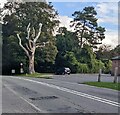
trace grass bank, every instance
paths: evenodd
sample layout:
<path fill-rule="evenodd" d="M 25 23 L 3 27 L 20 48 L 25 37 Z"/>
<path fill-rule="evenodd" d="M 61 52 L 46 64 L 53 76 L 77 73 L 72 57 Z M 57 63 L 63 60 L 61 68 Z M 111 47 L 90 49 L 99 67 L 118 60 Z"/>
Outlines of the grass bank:
<path fill-rule="evenodd" d="M 85 84 L 98 87 L 107 88 L 116 90 L 120 91 L 120 83 L 116 83 L 108 82 L 86 82 L 82 84 Z"/>
<path fill-rule="evenodd" d="M 46 73 L 36 73 L 32 74 L 21 74 L 16 76 L 19 76 L 28 77 L 41 78 L 48 79 L 52 79 L 52 74 Z"/>

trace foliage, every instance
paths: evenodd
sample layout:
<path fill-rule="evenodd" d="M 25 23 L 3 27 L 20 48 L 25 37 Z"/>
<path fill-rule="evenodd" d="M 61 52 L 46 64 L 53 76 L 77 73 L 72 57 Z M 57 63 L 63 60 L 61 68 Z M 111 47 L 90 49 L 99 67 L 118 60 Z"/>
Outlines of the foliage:
<path fill-rule="evenodd" d="M 109 52 L 110 58 L 117 56 L 120 56 L 120 44 L 118 45 L 113 49 Z"/>
<path fill-rule="evenodd" d="M 97 51 L 95 52 L 96 54 L 96 58 L 100 60 L 102 60 L 111 59 L 112 57 L 111 56 L 111 52 L 110 54 L 112 47 L 111 49 L 111 45 L 103 45 L 105 44 L 101 45 Z"/>
<path fill-rule="evenodd" d="M 87 64 L 81 64 L 79 63 L 78 69 L 78 73 L 89 73 L 89 69 Z"/>
<path fill-rule="evenodd" d="M 110 60 L 103 60 L 103 62 L 105 66 L 104 70 L 103 71 L 104 73 L 109 74 L 111 72 L 112 66 L 112 61 Z"/>
<path fill-rule="evenodd" d="M 80 44 L 80 45 L 82 48 L 84 44 L 88 44 L 93 47 L 96 47 L 97 44 L 101 44 L 101 41 L 105 38 L 104 31 L 105 33 L 105 28 L 104 28 L 100 26 L 99 27 L 97 23 L 97 19 L 96 17 L 97 13 L 94 8 L 95 7 L 92 7 L 88 6 L 90 7 L 86 7 L 81 11 L 75 11 L 74 14 L 71 15 L 74 16 L 74 20 L 72 22 L 73 25 L 71 26 L 75 26 L 75 31 L 77 34 Z"/>
<path fill-rule="evenodd" d="M 49 43 L 47 47 L 40 49 L 37 50 L 36 55 L 38 59 L 35 58 L 36 63 L 37 65 L 41 57 L 42 59 L 43 57 L 43 61 L 46 54 L 47 56 L 45 59 L 46 60 L 53 63 L 57 53 L 57 50 L 55 44 L 55 40 L 52 33 L 53 33 L 54 29 L 58 24 L 58 22 L 55 18 L 57 14 L 52 5 L 51 4 L 47 4 L 43 2 L 27 2 L 23 3 L 20 3 L 16 5 L 16 3 L 11 3 L 12 6 L 10 6 L 8 2 L 5 6 L 6 9 L 14 9 L 14 12 L 11 13 L 11 15 L 6 15 L 4 18 L 4 22 L 2 27 L 3 35 L 3 69 L 7 67 L 9 62 L 9 66 L 13 66 L 13 63 L 18 63 L 23 62 L 27 69 L 28 65 L 25 64 L 29 62 L 26 59 L 24 52 L 22 51 L 18 45 L 18 41 L 16 35 L 18 33 L 20 33 L 22 40 L 23 45 L 25 46 L 25 43 L 27 39 L 23 39 L 27 37 L 27 33 L 26 29 L 29 23 L 31 23 L 31 28 L 34 27 L 37 34 L 39 27 L 38 29 L 38 24 L 41 23 L 43 24 L 42 31 L 40 38 L 39 40 L 38 38 L 38 43 L 43 43 L 49 41 Z M 17 64 L 16 68 L 18 68 L 19 67 Z M 42 54 L 42 56 L 40 55 L 38 54 Z M 51 47 L 51 50 L 47 50 L 50 49 Z M 31 32 L 30 35 L 32 34 Z M 37 56 L 38 55 L 40 56 Z"/>
<path fill-rule="evenodd" d="M 66 52 L 66 54 L 64 56 L 65 61 L 66 65 L 66 66 L 70 68 L 72 73 L 74 73 L 78 72 L 78 67 L 79 63 L 76 58 L 73 52 Z"/>
<path fill-rule="evenodd" d="M 104 68 L 104 62 L 103 64 L 101 60 L 95 60 L 95 58 L 92 62 L 92 67 L 91 72 L 94 73 L 98 73 L 100 69 L 104 70 L 105 66 Z"/>
<path fill-rule="evenodd" d="M 72 73 L 88 73 L 89 71 L 87 64 L 82 64 L 78 62 L 73 52 L 66 52 L 65 54 L 61 55 L 55 59 L 59 59 L 57 60 L 56 61 L 56 67 L 69 67 L 70 68 Z"/>
<path fill-rule="evenodd" d="M 56 63 L 57 65 L 55 66 L 59 67 L 66 66 L 70 68 L 71 68 L 72 72 L 75 73 L 98 73 L 99 71 L 99 69 L 103 69 L 104 71 L 105 66 L 104 68 L 104 63 L 101 61 L 96 59 L 96 57 L 93 51 L 93 47 L 92 49 L 89 45 L 84 45 L 83 48 L 76 50 L 78 51 L 74 50 L 73 51 L 73 52 L 66 51 L 62 52 L 62 49 L 61 51 L 62 53 L 60 53 L 59 49 L 58 51 L 59 51 L 57 56 L 56 59 Z M 63 54 L 61 55 L 59 54 Z"/>
<path fill-rule="evenodd" d="M 111 45 L 103 45 L 105 44 L 101 45 L 97 51 L 95 52 L 96 54 L 96 58 L 100 60 L 111 60 L 113 57 L 118 56 L 120 55 L 120 45 L 118 45 L 114 48 L 111 47 Z"/>
<path fill-rule="evenodd" d="M 37 2 L 27 2 L 23 3 L 11 3 L 11 5 L 10 6 L 8 2 L 5 6 L 5 8 L 10 10 L 11 14 L 12 15 L 7 15 L 4 17 L 4 21 L 2 29 L 3 33 L 3 68 L 4 72 L 6 72 L 6 68 L 8 68 L 10 74 L 11 69 L 17 68 L 19 72 L 21 62 L 23 63 L 24 71 L 25 69 L 27 73 L 28 62 L 27 58 L 24 53 L 20 48 L 15 34 L 20 33 L 22 40 L 23 45 L 25 46 L 25 42 L 28 40 L 23 38 L 27 38 L 27 33 L 26 29 L 29 23 L 31 23 L 31 32 L 30 34 L 31 36 L 34 30 L 33 27 L 35 28 L 37 34 L 39 27 L 38 29 L 38 24 L 41 23 L 43 24 L 42 31 L 39 39 L 38 40 L 38 44 L 44 43 L 48 41 L 49 41 L 47 45 L 45 47 L 39 48 L 36 50 L 35 57 L 35 69 L 39 72 L 54 72 L 55 69 L 59 67 L 67 67 L 71 68 L 73 74 L 74 73 L 98 73 L 99 69 L 103 69 L 106 73 L 110 70 L 111 66 L 111 62 L 104 62 L 103 60 L 105 53 L 108 57 L 109 52 L 111 52 L 107 50 L 107 54 L 106 54 L 106 50 L 103 50 L 99 49 L 98 52 L 94 52 L 93 49 L 96 45 L 101 43 L 101 41 L 105 38 L 104 31 L 105 33 L 105 28 L 98 26 L 97 21 L 97 17 L 96 19 L 97 14 L 94 8 L 95 7 L 86 7 L 81 11 L 75 11 L 73 15 L 74 16 L 74 20 L 72 22 L 73 26 L 75 26 L 75 32 L 68 31 L 65 27 L 60 27 L 58 31 L 60 33 L 55 36 L 54 38 L 53 33 L 53 32 L 56 26 L 58 26 L 59 21 L 57 20 L 56 19 L 57 13 L 54 9 L 51 3 L 47 4 L 43 2 L 35 3 Z M 117 47 L 115 52 L 118 52 L 119 47 Z"/>
<path fill-rule="evenodd" d="M 73 32 L 68 31 L 67 28 L 64 27 L 60 27 L 59 30 L 59 34 L 56 35 L 56 45 L 59 52 L 72 51 L 73 51 L 77 48 L 79 47 L 78 40 L 76 34 Z"/>

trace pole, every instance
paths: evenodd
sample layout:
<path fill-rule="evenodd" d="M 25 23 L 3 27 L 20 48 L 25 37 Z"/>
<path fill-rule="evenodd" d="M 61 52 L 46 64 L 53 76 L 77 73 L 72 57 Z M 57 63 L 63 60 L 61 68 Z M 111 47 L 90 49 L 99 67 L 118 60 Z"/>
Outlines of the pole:
<path fill-rule="evenodd" d="M 20 63 L 20 73 L 22 74 L 24 72 L 23 69 L 23 63 Z"/>
<path fill-rule="evenodd" d="M 118 69 L 118 67 L 115 67 L 114 75 L 114 79 L 113 83 L 116 83 L 117 81 Z"/>
<path fill-rule="evenodd" d="M 98 80 L 98 82 L 101 82 L 101 77 L 102 69 L 99 69 Z"/>

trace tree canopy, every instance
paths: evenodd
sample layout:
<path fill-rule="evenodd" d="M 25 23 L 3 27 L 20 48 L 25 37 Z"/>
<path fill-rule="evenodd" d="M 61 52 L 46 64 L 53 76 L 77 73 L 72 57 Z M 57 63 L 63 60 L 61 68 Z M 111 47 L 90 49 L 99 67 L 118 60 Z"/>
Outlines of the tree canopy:
<path fill-rule="evenodd" d="M 105 28 L 104 28 L 100 26 L 98 26 L 97 19 L 96 17 L 97 13 L 94 8 L 95 7 L 87 6 L 89 7 L 85 7 L 82 11 L 75 11 L 74 14 L 71 15 L 74 17 L 74 20 L 70 22 L 72 22 L 72 26 L 75 26 L 75 31 L 78 37 L 81 48 L 84 44 L 88 44 L 93 47 L 96 47 L 97 44 L 101 44 L 101 41 L 105 38 L 104 31 L 105 33 Z"/>
<path fill-rule="evenodd" d="M 53 64 L 57 51 L 55 44 L 55 39 L 53 36 L 54 26 L 55 28 L 58 24 L 60 22 L 56 20 L 56 17 L 57 13 L 54 9 L 52 5 L 53 4 L 47 4 L 43 2 L 33 2 L 17 3 L 13 3 L 7 2 L 9 3 L 5 4 L 5 8 L 6 8 L 10 9 L 11 13 L 10 15 L 6 15 L 3 20 L 4 22 L 2 27 L 3 35 L 3 52 L 4 52 L 3 56 L 5 60 L 3 60 L 3 65 L 8 65 L 8 59 L 9 61 L 11 66 L 16 59 L 17 63 L 23 62 L 25 66 L 25 63 L 26 65 L 27 61 L 22 60 L 27 58 L 25 58 L 25 53 L 22 51 L 18 45 L 18 40 L 16 35 L 19 33 L 24 47 L 25 47 L 26 43 L 27 41 L 28 43 L 28 36 L 34 37 L 35 36 L 36 36 L 39 30 L 39 23 L 42 23 L 42 28 L 40 38 L 37 42 L 36 44 L 41 45 L 47 42 L 49 42 L 47 46 L 46 44 L 46 49 L 50 48 L 52 49 L 47 51 L 50 52 L 54 52 L 52 53 L 48 53 L 49 60 L 47 59 L 48 62 L 52 62 Z M 45 52 L 44 47 L 40 47 L 38 51 L 37 49 L 36 55 L 39 55 L 40 57 L 38 58 L 41 58 L 40 54 L 41 51 L 43 56 Z M 32 30 L 28 33 L 29 32 L 25 30 L 31 29 Z M 12 60 L 13 62 L 10 62 Z M 36 59 L 39 60 L 41 59 Z M 13 10 L 14 8 L 14 12 Z M 18 64 L 17 66 L 19 66 Z M 13 55 L 14 54 L 16 55 Z"/>

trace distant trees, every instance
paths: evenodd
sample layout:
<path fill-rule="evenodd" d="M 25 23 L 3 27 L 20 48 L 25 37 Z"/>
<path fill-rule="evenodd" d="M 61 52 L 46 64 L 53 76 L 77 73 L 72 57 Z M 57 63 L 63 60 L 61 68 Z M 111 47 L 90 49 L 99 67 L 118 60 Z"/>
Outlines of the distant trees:
<path fill-rule="evenodd" d="M 112 49 L 111 45 L 104 45 L 104 44 L 100 46 L 96 52 L 96 58 L 101 60 L 104 59 L 111 59 L 112 57 L 111 58 L 110 53 Z"/>
<path fill-rule="evenodd" d="M 115 48 L 110 51 L 110 53 L 111 57 L 115 56 L 119 56 L 120 54 L 120 44 L 118 44 Z"/>
<path fill-rule="evenodd" d="M 86 73 L 90 72 L 93 73 L 98 72 L 100 68 L 104 68 L 104 63 L 103 63 L 99 60 L 96 59 L 96 56 L 93 50 L 93 48 L 97 48 L 97 45 L 102 43 L 102 41 L 105 37 L 104 32 L 105 32 L 105 28 L 98 26 L 97 21 L 96 15 L 97 15 L 96 11 L 95 11 L 94 7 L 86 7 L 81 11 L 75 11 L 73 15 L 74 17 L 73 21 L 71 21 L 72 25 L 70 26 L 74 27 L 75 31 L 75 32 L 66 31 L 68 30 L 64 27 L 63 27 L 59 29 L 59 33 L 56 37 L 56 44 L 58 51 L 56 62 L 58 68 L 59 63 L 58 60 L 65 63 L 60 63 L 60 65 L 67 66 L 71 68 L 72 68 L 73 71 L 71 72 L 77 72 Z"/>
<path fill-rule="evenodd" d="M 104 67 L 104 63 L 103 63 L 99 60 L 96 59 L 96 56 L 94 52 L 92 47 L 87 44 L 84 44 L 82 48 L 80 47 L 77 35 L 76 34 L 76 33 L 68 31 L 67 30 L 66 28 L 60 28 L 61 32 L 61 33 L 56 36 L 56 44 L 58 51 L 58 53 L 56 57 L 55 63 L 57 68 L 64 66 L 66 66 L 70 68 L 71 68 L 72 72 L 75 73 L 77 72 L 82 73 L 94 73 L 98 72 L 100 68 L 103 69 Z"/>

